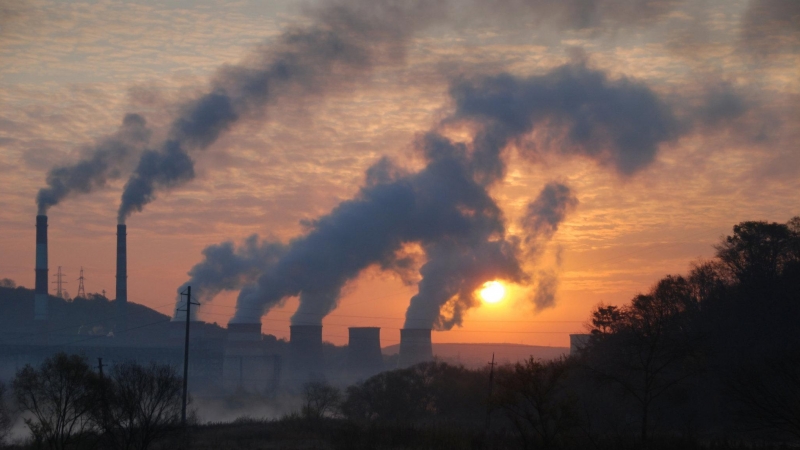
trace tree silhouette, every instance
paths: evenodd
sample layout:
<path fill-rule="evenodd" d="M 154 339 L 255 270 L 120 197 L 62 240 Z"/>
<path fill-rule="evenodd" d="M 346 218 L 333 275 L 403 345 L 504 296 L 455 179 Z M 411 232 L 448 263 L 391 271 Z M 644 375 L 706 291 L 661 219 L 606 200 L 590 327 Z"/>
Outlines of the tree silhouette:
<path fill-rule="evenodd" d="M 91 428 L 90 412 L 97 404 L 95 391 L 91 389 L 89 381 L 95 377 L 84 357 L 60 353 L 47 359 L 37 368 L 27 365 L 18 372 L 13 382 L 13 388 L 16 400 L 22 411 L 30 413 L 33 417 L 25 420 L 36 441 L 43 442 L 51 449 L 63 450 L 81 438 L 83 433 Z"/>

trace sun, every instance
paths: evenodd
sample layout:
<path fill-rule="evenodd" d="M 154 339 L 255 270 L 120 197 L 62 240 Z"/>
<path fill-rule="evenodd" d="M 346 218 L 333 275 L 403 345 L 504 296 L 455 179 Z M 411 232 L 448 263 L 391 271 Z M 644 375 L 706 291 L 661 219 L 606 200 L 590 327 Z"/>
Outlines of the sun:
<path fill-rule="evenodd" d="M 500 282 L 496 281 L 490 281 L 485 283 L 484 283 L 479 293 L 479 295 L 483 302 L 493 304 L 500 302 L 504 298 L 505 294 L 505 289 L 504 285 Z"/>

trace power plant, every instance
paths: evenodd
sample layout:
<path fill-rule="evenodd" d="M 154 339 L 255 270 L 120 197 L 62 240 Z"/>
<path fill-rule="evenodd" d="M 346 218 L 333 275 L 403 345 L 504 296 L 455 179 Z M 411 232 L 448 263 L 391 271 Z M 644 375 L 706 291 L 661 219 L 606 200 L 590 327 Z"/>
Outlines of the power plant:
<path fill-rule="evenodd" d="M 192 390 L 197 395 L 222 395 L 226 393 L 247 392 L 270 396 L 275 395 L 280 385 L 294 390 L 307 381 L 332 380 L 351 382 L 364 379 L 388 368 L 405 367 L 432 359 L 431 329 L 415 328 L 402 330 L 398 363 L 386 364 L 381 349 L 381 329 L 377 327 L 350 327 L 348 347 L 323 346 L 322 325 L 295 324 L 290 326 L 290 337 L 288 343 L 262 333 L 261 323 L 229 323 L 227 330 L 216 325 L 192 320 L 189 364 Z M 92 300 L 112 312 L 71 327 L 62 327 L 68 302 L 63 299 L 50 299 L 48 289 L 48 217 L 40 213 L 36 220 L 36 273 L 32 319 L 20 320 L 18 329 L 3 330 L 5 339 L 0 345 L 0 378 L 8 378 L 26 364 L 37 364 L 58 351 L 81 354 L 91 359 L 100 358 L 110 362 L 132 360 L 143 362 L 155 361 L 181 367 L 186 322 L 180 319 L 153 323 L 147 321 L 161 314 L 143 306 L 128 302 L 127 245 L 127 227 L 123 223 L 116 226 L 116 285 L 114 301 Z M 146 312 L 151 318 L 141 318 Z"/>

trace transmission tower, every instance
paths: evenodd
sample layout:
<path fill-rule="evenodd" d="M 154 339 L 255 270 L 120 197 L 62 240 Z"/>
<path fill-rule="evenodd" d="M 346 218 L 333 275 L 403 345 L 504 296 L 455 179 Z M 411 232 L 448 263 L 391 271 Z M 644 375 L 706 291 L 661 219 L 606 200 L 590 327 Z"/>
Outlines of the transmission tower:
<path fill-rule="evenodd" d="M 83 268 L 81 267 L 80 271 L 80 275 L 77 281 L 79 281 L 77 296 L 77 297 L 86 298 L 86 296 L 84 286 L 84 281 L 85 279 L 83 273 Z"/>
<path fill-rule="evenodd" d="M 52 282 L 52 283 L 57 285 L 57 289 L 56 296 L 63 299 L 64 298 L 63 294 L 63 290 L 62 288 L 63 284 L 67 284 L 69 282 L 63 281 L 63 277 L 66 275 L 61 272 L 61 266 L 58 266 L 58 272 L 52 276 L 56 277 L 56 281 Z"/>

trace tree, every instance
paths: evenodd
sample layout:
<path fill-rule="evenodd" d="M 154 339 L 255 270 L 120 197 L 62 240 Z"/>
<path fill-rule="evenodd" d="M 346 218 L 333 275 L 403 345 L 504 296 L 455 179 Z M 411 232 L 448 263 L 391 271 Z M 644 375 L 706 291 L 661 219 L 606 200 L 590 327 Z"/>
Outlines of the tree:
<path fill-rule="evenodd" d="M 302 410 L 303 416 L 310 420 L 319 420 L 329 414 L 335 413 L 341 403 L 342 398 L 341 391 L 337 388 L 323 382 L 315 381 L 304 384 L 303 389 L 303 398 L 304 404 Z"/>
<path fill-rule="evenodd" d="M 9 432 L 14 421 L 14 417 L 12 416 L 10 408 L 7 401 L 7 388 L 4 383 L 0 382 L 0 446 L 8 435 Z"/>
<path fill-rule="evenodd" d="M 6 278 L 2 278 L 4 279 L 0 279 L 0 287 L 7 288 L 12 288 L 10 289 L 16 288 L 16 284 L 13 279 Z"/>
<path fill-rule="evenodd" d="M 651 423 L 651 413 L 656 402 L 675 390 L 684 381 L 695 373 L 696 367 L 693 360 L 697 353 L 699 336 L 693 328 L 693 318 L 700 307 L 687 280 L 683 277 L 668 276 L 660 281 L 647 295 L 637 295 L 629 305 L 620 308 L 600 306 L 593 314 L 592 338 L 585 354 L 585 365 L 602 381 L 616 386 L 638 406 L 640 421 L 640 438 L 643 446 L 647 445 Z"/>
<path fill-rule="evenodd" d="M 760 429 L 764 429 L 792 434 L 796 438 L 800 438 L 800 352 L 790 355 L 782 355 L 776 358 L 768 358 L 756 364 L 735 368 L 728 380 L 728 386 L 738 402 L 740 418 L 747 424 Z"/>
<path fill-rule="evenodd" d="M 800 262 L 800 218 L 796 217 L 786 224 L 772 223 L 757 221 L 743 222 L 733 227 L 734 234 L 725 238 L 720 244 L 716 246 L 717 256 L 729 273 L 743 285 L 762 290 L 768 289 L 778 276 L 789 266 Z"/>
<path fill-rule="evenodd" d="M 37 368 L 27 365 L 17 372 L 13 382 L 13 388 L 17 403 L 23 412 L 30 412 L 33 417 L 25 420 L 33 435 L 35 440 L 46 443 L 49 448 L 62 450 L 74 442 L 79 441 L 85 432 L 91 429 L 90 413 L 96 404 L 95 392 L 91 387 L 91 382 L 95 376 L 84 357 L 60 353 L 47 359 Z"/>
<path fill-rule="evenodd" d="M 134 362 L 126 362 L 113 365 L 108 378 L 102 379 L 96 384 L 100 404 L 92 412 L 93 421 L 104 433 L 104 437 L 113 448 L 145 450 L 154 442 L 164 436 L 179 424 L 182 401 L 182 381 L 172 366 L 154 363 L 145 366 Z"/>
<path fill-rule="evenodd" d="M 351 420 L 413 423 L 424 421 L 431 418 L 483 424 L 485 418 L 486 392 L 488 372 L 474 371 L 440 362 L 424 362 L 408 368 L 394 370 L 381 373 L 353 386 L 347 387 L 347 394 L 342 406 L 342 413 Z"/>
<path fill-rule="evenodd" d="M 567 392 L 566 379 L 571 368 L 569 360 L 563 359 L 547 362 L 538 361 L 531 357 L 523 363 L 518 363 L 509 369 L 498 372 L 498 392 L 493 402 L 502 410 L 513 425 L 525 448 L 540 448 L 547 449 L 561 446 L 577 424 L 578 418 L 574 401 Z"/>

